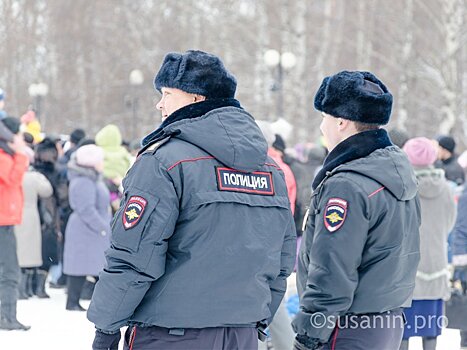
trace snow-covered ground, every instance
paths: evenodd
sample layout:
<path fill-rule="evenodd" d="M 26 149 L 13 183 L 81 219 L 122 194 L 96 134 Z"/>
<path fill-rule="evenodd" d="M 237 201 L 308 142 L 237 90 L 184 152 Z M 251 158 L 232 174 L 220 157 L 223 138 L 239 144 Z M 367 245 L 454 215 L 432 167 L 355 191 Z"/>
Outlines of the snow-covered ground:
<path fill-rule="evenodd" d="M 33 326 L 28 332 L 14 331 L 0 331 L 0 349 L 11 350 L 80 350 L 91 349 L 91 346 L 94 334 L 94 327 L 86 318 L 85 312 L 71 312 L 65 310 L 66 295 L 64 290 L 48 289 L 51 299 L 42 299 L 32 298 L 28 300 L 18 302 L 18 318 L 22 323 Z M 458 330 L 445 329 L 439 338 L 437 350 L 459 350 L 460 335 Z M 415 338 L 411 339 L 410 350 L 422 350 L 421 339 Z M 87 307 L 90 302 L 81 302 L 82 306 Z"/>

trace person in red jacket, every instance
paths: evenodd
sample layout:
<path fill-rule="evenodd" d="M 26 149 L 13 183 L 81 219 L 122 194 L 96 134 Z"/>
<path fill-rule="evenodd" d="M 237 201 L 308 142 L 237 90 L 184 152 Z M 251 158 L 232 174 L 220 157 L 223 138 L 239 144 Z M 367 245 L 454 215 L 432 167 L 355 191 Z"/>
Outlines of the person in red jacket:
<path fill-rule="evenodd" d="M 20 269 L 18 263 L 16 247 L 16 239 L 14 233 L 14 225 L 20 224 L 22 220 L 23 200 L 22 183 L 24 174 L 28 167 L 29 161 L 25 153 L 25 144 L 22 137 L 13 137 L 13 142 L 7 142 L 0 140 L 0 255 L 0 329 L 11 330 L 27 330 L 31 327 L 21 324 L 16 318 L 16 309 Z M 1 121 L 14 135 L 19 133 L 20 122 L 16 118 L 8 117 Z"/>

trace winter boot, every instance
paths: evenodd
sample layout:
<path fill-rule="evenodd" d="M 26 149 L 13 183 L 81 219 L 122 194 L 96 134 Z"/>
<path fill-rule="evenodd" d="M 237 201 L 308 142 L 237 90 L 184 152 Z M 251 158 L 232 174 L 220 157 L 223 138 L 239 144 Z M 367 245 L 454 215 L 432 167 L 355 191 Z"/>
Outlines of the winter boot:
<path fill-rule="evenodd" d="M 26 269 L 23 269 L 21 273 L 19 286 L 18 295 L 18 299 L 23 300 L 25 300 L 29 298 L 28 294 L 27 293 L 27 281 L 28 277 L 27 274 Z"/>
<path fill-rule="evenodd" d="M 28 297 L 32 297 L 34 294 L 34 290 L 33 286 L 34 282 L 35 269 L 26 269 L 26 293 Z"/>
<path fill-rule="evenodd" d="M 66 310 L 73 311 L 87 311 L 79 303 L 82 288 L 86 280 L 85 276 L 68 276 L 67 286 L 68 288 L 67 297 Z"/>
<path fill-rule="evenodd" d="M 12 303 L 1 303 L 0 320 L 0 329 L 5 330 L 22 330 L 26 331 L 30 329 L 30 326 L 26 326 L 20 323 L 16 318 L 16 302 Z"/>
<path fill-rule="evenodd" d="M 91 276 L 87 276 L 84 284 L 82 289 L 80 299 L 85 300 L 91 300 L 97 280 L 95 277 Z"/>
<path fill-rule="evenodd" d="M 50 298 L 50 297 L 45 291 L 45 285 L 47 277 L 47 271 L 42 270 L 38 269 L 37 271 L 36 269 L 36 278 L 35 295 L 40 298 Z"/>

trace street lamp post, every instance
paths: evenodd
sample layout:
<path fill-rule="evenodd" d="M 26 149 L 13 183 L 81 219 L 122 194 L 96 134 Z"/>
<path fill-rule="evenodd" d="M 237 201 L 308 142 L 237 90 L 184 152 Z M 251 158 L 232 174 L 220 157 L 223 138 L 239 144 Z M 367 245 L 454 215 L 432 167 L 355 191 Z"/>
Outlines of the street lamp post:
<path fill-rule="evenodd" d="M 281 53 L 274 49 L 270 49 L 265 52 L 263 59 L 265 63 L 268 67 L 275 68 L 277 67 L 277 75 L 273 84 L 270 91 L 278 91 L 277 102 L 277 118 L 282 118 L 284 113 L 284 101 L 283 84 L 284 72 L 294 67 L 296 63 L 296 56 L 291 52 L 285 52 Z"/>
<path fill-rule="evenodd" d="M 43 83 L 38 83 L 36 84 L 34 83 L 29 85 L 28 90 L 29 95 L 33 98 L 33 109 L 35 110 L 38 120 L 41 121 L 40 117 L 42 110 L 41 111 L 41 106 L 42 98 L 46 96 L 48 94 L 49 88 L 47 84 Z M 43 124 L 45 125 L 45 120 L 42 120 Z"/>
<path fill-rule="evenodd" d="M 129 82 L 133 89 L 131 102 L 132 116 L 133 120 L 131 124 L 132 124 L 132 140 L 136 139 L 137 133 L 137 127 L 139 124 L 138 119 L 138 115 L 139 99 L 136 92 L 137 87 L 142 85 L 144 82 L 144 76 L 141 70 L 137 69 L 133 69 L 130 73 L 129 78 Z"/>

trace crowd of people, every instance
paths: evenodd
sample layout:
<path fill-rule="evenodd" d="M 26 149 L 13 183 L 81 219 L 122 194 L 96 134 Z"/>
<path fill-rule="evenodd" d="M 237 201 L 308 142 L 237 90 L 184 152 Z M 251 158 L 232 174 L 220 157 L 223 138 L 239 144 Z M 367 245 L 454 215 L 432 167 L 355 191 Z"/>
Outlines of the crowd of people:
<path fill-rule="evenodd" d="M 56 136 L 43 133 L 33 110 L 29 110 L 20 118 L 8 116 L 4 110 L 4 91 L 0 95 L 1 108 L 0 135 L 0 154 L 1 158 L 0 183 L 2 201 L 0 228 L 10 233 L 1 234 L 1 239 L 9 239 L 1 247 L 1 314 L 0 329 L 30 329 L 16 320 L 16 299 L 25 300 L 32 297 L 49 298 L 46 288 L 64 288 L 67 292 L 66 310 L 85 310 L 79 303 L 80 298 L 89 300 L 100 271 L 105 263 L 104 253 L 110 244 L 112 208 L 116 208 L 121 198 L 121 181 L 134 159 L 129 150 L 122 141 L 119 129 L 114 125 L 107 125 L 91 140 L 83 129 L 74 129 L 66 140 Z"/>
<path fill-rule="evenodd" d="M 130 279 L 117 284 L 116 275 L 124 276 L 128 270 L 121 261 L 131 264 L 146 284 L 163 277 L 158 267 L 147 267 L 142 264 L 163 264 L 167 271 L 177 270 L 186 258 L 184 238 L 174 238 L 179 231 L 186 235 L 189 230 L 203 234 L 197 216 L 219 216 L 225 220 L 233 213 L 244 216 L 245 222 L 235 222 L 245 232 L 252 232 L 247 220 L 266 226 L 272 224 L 288 237 L 279 242 L 278 254 L 282 254 L 280 276 L 284 280 L 290 272 L 286 260 L 297 254 L 293 270 L 306 272 L 308 280 L 298 277 L 301 308 L 289 313 L 296 314 L 293 322 L 281 297 L 283 285 L 271 287 L 279 296 L 271 310 L 271 319 L 257 327 L 260 334 L 267 325 L 274 349 L 317 349 L 324 343 L 320 337 L 337 340 L 337 330 L 313 333 L 306 325 L 311 312 L 306 309 L 307 302 L 315 303 L 314 294 L 325 292 L 309 287 L 315 282 L 329 283 L 308 265 L 312 258 L 315 265 L 330 263 L 328 274 L 334 273 L 335 287 L 328 293 L 339 302 L 349 302 L 335 293 L 351 287 L 355 277 L 323 256 L 330 243 L 320 233 L 313 242 L 302 234 L 308 230 L 328 232 L 352 254 L 352 249 L 358 250 L 357 237 L 347 241 L 343 232 L 335 233 L 344 224 L 357 226 L 358 221 L 370 220 L 363 211 L 358 219 L 352 206 L 363 201 L 356 193 L 378 184 L 368 199 L 387 188 L 386 200 L 375 199 L 374 203 L 398 219 L 381 216 L 375 225 L 385 236 L 404 234 L 382 231 L 381 226 L 386 220 L 393 220 L 394 227 L 409 231 L 419 223 L 420 235 L 404 238 L 409 258 L 399 266 L 417 266 L 412 301 L 407 304 L 406 293 L 388 296 L 402 301 L 387 310 L 397 315 L 397 306 L 403 306 L 406 320 L 400 349 L 409 349 L 408 338 L 421 335 L 425 350 L 434 350 L 442 328 L 439 323 L 416 328 L 417 316 L 440 318 L 445 312 L 445 305 L 456 287 L 465 296 L 467 284 L 467 189 L 464 184 L 467 170 L 467 150 L 458 157 L 455 139 L 447 134 L 436 138 L 412 137 L 402 130 L 389 130 L 389 137 L 377 127 L 368 127 L 367 119 L 344 113 L 333 118 L 334 106 L 327 105 L 319 90 L 314 105 L 323 115 L 322 131 L 325 137 L 315 142 L 287 147 L 284 137 L 269 122 L 258 120 L 243 131 L 238 125 L 229 126 L 227 117 L 219 116 L 219 136 L 225 129 L 233 143 L 234 155 L 222 153 L 222 139 L 205 135 L 204 125 L 185 121 L 190 118 L 178 112 L 188 111 L 198 117 L 215 111 L 244 114 L 234 97 L 236 82 L 215 59 L 210 58 L 213 68 L 221 71 L 220 81 L 226 81 L 221 104 L 214 98 L 221 90 L 208 87 L 194 88 L 191 82 L 175 81 L 170 70 L 179 56 L 167 56 L 154 84 L 164 94 L 159 105 L 163 119 L 162 126 L 142 141 L 142 155 L 154 152 L 172 131 L 171 124 L 178 122 L 174 138 L 172 152 L 163 153 L 156 166 L 145 159 L 132 168 L 138 149 L 125 142 L 118 127 L 111 124 L 105 126 L 93 137 L 80 128 L 71 131 L 65 139 L 43 132 L 34 111 L 29 109 L 21 118 L 10 117 L 5 111 L 5 93 L 0 89 L 0 330 L 29 330 L 16 319 L 17 299 L 48 298 L 47 288 L 66 288 L 67 294 L 66 311 L 84 311 L 79 299 L 91 299 L 99 277 L 104 279 L 91 306 L 89 316 L 98 329 L 94 349 L 114 348 L 117 331 L 106 317 L 101 300 L 110 287 L 125 293 L 121 286 L 128 284 L 140 298 L 131 310 L 115 305 L 123 317 L 139 320 L 152 320 L 136 306 L 150 304 L 145 295 L 172 302 L 165 289 L 171 290 L 171 279 L 164 280 L 161 287 L 145 289 Z M 204 192 L 181 196 L 196 183 L 184 175 L 181 164 L 214 158 L 220 161 L 216 166 L 218 191 L 214 195 L 207 182 L 198 177 L 207 176 L 203 167 L 184 169 L 206 188 Z M 222 180 L 243 173 L 271 176 L 265 186 L 277 181 L 269 193 L 256 189 L 256 196 L 243 196 L 251 190 Z M 409 177 L 395 185 L 390 178 L 367 175 L 376 169 L 362 167 L 362 161 L 351 168 L 345 165 L 357 159 L 370 159 L 372 153 L 384 159 L 380 169 L 397 170 Z M 268 170 L 255 165 L 257 155 L 242 142 L 258 142 L 257 149 L 264 147 L 254 128 L 259 126 L 267 146 L 267 154 L 273 163 L 264 163 Z M 389 94 L 384 85 L 372 75 L 364 76 L 367 86 L 360 94 L 375 94 L 382 98 Z M 381 150 L 394 145 L 404 153 L 412 169 L 387 163 L 399 154 L 385 155 Z M 188 94 L 190 101 L 178 106 L 165 101 L 174 89 Z M 125 233 L 138 225 L 145 211 L 159 215 L 162 224 L 146 215 L 136 237 L 132 242 Z M 208 252 L 215 261 L 222 250 L 227 263 L 237 246 L 224 234 L 223 239 L 231 243 L 231 248 Z M 347 267 L 378 258 L 374 256 L 334 257 L 347 262 Z M 283 190 L 286 194 L 288 205 L 265 197 Z M 295 225 L 291 231 L 278 218 L 288 221 L 284 209 L 290 209 Z M 142 236 L 146 227 L 161 229 L 161 237 Z M 403 218 L 398 205 L 402 202 L 408 203 L 405 210 L 413 212 L 413 218 Z M 384 126 L 389 120 L 389 112 L 383 111 L 379 120 L 370 123 Z M 175 168 L 181 174 L 178 180 L 169 179 L 166 172 Z M 133 344 L 136 328 L 129 327 L 126 343 Z M 188 53 L 183 59 L 194 59 L 190 69 L 196 69 L 195 53 Z M 168 328 L 200 328 L 204 327 L 177 327 L 166 314 Z M 461 331 L 462 346 L 467 346 L 467 328 Z M 284 189 L 277 178 L 276 168 L 284 175 Z M 206 319 L 206 325 L 218 326 L 215 316 Z M 310 223 L 310 217 L 324 214 L 324 220 Z M 264 245 L 272 247 L 277 244 L 264 235 Z M 219 242 L 205 237 L 206 242 L 219 249 Z M 209 266 L 209 262 L 193 256 L 200 266 Z M 179 270 L 179 278 L 198 273 Z M 376 135 L 372 146 L 367 145 L 371 131 Z M 324 249 L 309 256 L 313 245 Z M 177 152 L 188 155 L 188 159 L 177 160 Z M 231 203 L 227 213 L 219 203 Z M 178 208 L 164 208 L 163 200 L 174 201 L 166 205 Z M 288 246 L 295 235 L 293 249 L 293 255 Z M 175 249 L 165 257 L 171 243 Z M 213 204 L 212 211 L 200 205 Z M 330 131 L 335 120 L 338 131 Z M 136 254 L 150 254 L 146 260 Z M 250 258 L 265 265 L 266 260 Z M 324 80 L 323 85 L 332 84 L 333 80 Z M 331 196 L 325 204 L 318 201 Z M 366 309 L 356 307 L 356 314 Z M 172 216 L 174 209 L 181 219 Z M 252 334 L 237 333 L 247 338 Z M 334 185 L 324 186 L 327 180 Z"/>

